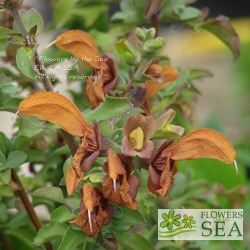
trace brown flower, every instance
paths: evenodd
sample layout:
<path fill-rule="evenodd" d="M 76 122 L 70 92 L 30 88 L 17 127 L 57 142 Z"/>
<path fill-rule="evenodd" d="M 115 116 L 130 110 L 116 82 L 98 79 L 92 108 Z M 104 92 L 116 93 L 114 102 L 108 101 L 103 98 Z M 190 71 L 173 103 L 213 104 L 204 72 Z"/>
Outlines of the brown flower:
<path fill-rule="evenodd" d="M 149 171 L 150 175 L 148 179 L 148 187 L 151 192 L 163 196 L 168 192 L 170 187 L 174 181 L 174 176 L 177 171 L 177 169 L 175 161 L 186 160 L 190 160 L 202 158 L 208 158 L 217 159 L 224 162 L 228 164 L 234 163 L 235 161 L 236 154 L 232 146 L 228 140 L 222 135 L 214 130 L 208 129 L 199 129 L 189 133 L 178 141 L 174 143 L 170 142 L 166 142 L 159 148 L 151 159 L 151 163 L 149 167 Z"/>
<path fill-rule="evenodd" d="M 87 67 L 94 68 L 94 70 L 91 76 L 87 81 L 87 89 L 86 91 L 90 101 L 93 108 L 96 108 L 99 104 L 105 100 L 105 96 L 114 86 L 118 75 L 118 71 L 113 59 L 106 55 L 101 56 L 98 51 L 98 49 L 93 39 L 86 33 L 82 31 L 78 30 L 72 30 L 64 33 L 57 38 L 56 43 L 57 47 L 62 49 L 68 51 L 82 60 L 82 61 Z"/>
<path fill-rule="evenodd" d="M 78 186 L 82 179 L 84 172 L 88 170 L 88 169 L 99 155 L 99 150 L 101 142 L 101 137 L 97 122 L 94 121 L 94 128 L 86 121 L 77 107 L 67 98 L 57 93 L 51 92 L 40 92 L 30 96 L 20 103 L 19 107 L 19 111 L 21 115 L 40 117 L 48 121 L 56 124 L 70 134 L 83 138 L 82 142 L 77 152 L 73 158 L 72 162 L 67 172 L 66 181 L 67 191 L 69 195 L 72 195 L 75 190 Z"/>
<path fill-rule="evenodd" d="M 135 176 L 131 174 L 135 167 L 132 157 L 130 157 L 120 154 L 116 155 L 113 150 L 109 150 L 108 155 L 108 161 L 103 164 L 103 169 L 107 174 L 103 180 L 103 194 L 105 198 L 119 205 L 125 206 L 131 209 L 135 210 L 138 205 L 135 200 L 137 192 L 139 185 L 139 179 Z"/>
<path fill-rule="evenodd" d="M 95 161 L 99 155 L 100 151 L 101 140 L 101 136 L 98 124 L 96 121 L 93 121 L 94 125 L 95 133 L 97 138 L 97 142 L 96 145 L 89 146 L 88 142 L 86 140 L 86 136 L 85 136 L 80 145 L 78 150 L 74 156 L 71 164 L 66 174 L 66 183 L 67 191 L 68 195 L 72 195 L 73 193 L 77 188 L 82 180 L 84 174 L 91 166 Z"/>
<path fill-rule="evenodd" d="M 124 139 L 123 137 L 122 143 L 124 150 L 125 155 L 131 156 L 135 156 L 137 155 L 141 158 L 150 158 L 153 150 L 153 144 L 151 140 L 150 142 L 150 139 L 154 134 L 156 126 L 153 117 L 149 116 L 144 116 L 140 114 L 138 114 L 128 118 L 123 128 L 123 133 Z"/>
<path fill-rule="evenodd" d="M 162 66 L 154 64 L 151 64 L 147 70 L 146 73 L 146 75 L 150 77 L 153 80 L 146 81 L 143 87 L 147 89 L 147 92 L 146 97 L 148 98 L 154 95 L 161 89 L 166 85 L 176 80 L 179 76 L 179 74 L 176 68 L 169 66 Z"/>
<path fill-rule="evenodd" d="M 102 191 L 99 187 L 92 187 L 88 184 L 84 184 L 83 189 L 80 191 L 83 192 L 83 199 L 81 200 L 80 211 L 77 216 L 77 217 L 74 221 L 70 221 L 70 223 L 79 227 L 86 233 L 88 237 L 93 237 L 101 230 L 101 226 L 109 224 L 112 218 L 113 212 L 113 207 L 107 200 L 103 198 Z"/>

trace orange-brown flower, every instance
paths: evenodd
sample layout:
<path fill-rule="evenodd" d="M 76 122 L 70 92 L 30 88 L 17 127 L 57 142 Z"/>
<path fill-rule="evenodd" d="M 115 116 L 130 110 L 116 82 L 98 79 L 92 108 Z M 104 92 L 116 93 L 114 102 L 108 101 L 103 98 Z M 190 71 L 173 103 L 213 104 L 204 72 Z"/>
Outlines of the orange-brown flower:
<path fill-rule="evenodd" d="M 91 165 L 99 155 L 99 151 L 101 140 L 98 124 L 94 121 L 94 128 L 86 121 L 77 107 L 67 98 L 57 93 L 51 92 L 40 92 L 30 96 L 20 103 L 19 110 L 21 115 L 40 117 L 48 121 L 56 124 L 70 134 L 83 138 L 82 142 L 77 152 L 73 158 L 72 162 L 67 172 L 66 180 L 67 192 L 71 196 L 81 181 L 84 173 Z"/>
<path fill-rule="evenodd" d="M 93 39 L 86 33 L 82 31 L 78 30 L 72 30 L 64 33 L 57 38 L 56 42 L 56 46 L 61 49 L 68 51 L 74 55 L 82 60 L 82 61 L 87 67 L 94 68 L 94 70 L 91 76 L 87 81 L 87 94 L 89 98 L 93 108 L 96 108 L 99 104 L 105 100 L 105 95 L 114 87 L 118 74 L 116 65 L 112 59 L 106 55 L 101 56 L 95 43 Z"/>
<path fill-rule="evenodd" d="M 224 136 L 217 132 L 213 130 L 209 129 L 199 129 L 189 133 L 178 141 L 174 143 L 168 142 L 164 143 L 157 151 L 151 159 L 151 163 L 149 167 L 149 171 L 150 175 L 148 179 L 148 187 L 151 192 L 163 196 L 168 192 L 171 185 L 174 181 L 174 176 L 177 170 L 175 163 L 175 161 L 186 160 L 190 160 L 202 158 L 208 158 L 217 159 L 224 162 L 228 164 L 235 163 L 236 154 L 231 144 Z"/>
<path fill-rule="evenodd" d="M 94 237 L 101 229 L 101 225 L 108 225 L 112 219 L 113 211 L 113 206 L 107 200 L 103 198 L 102 191 L 99 187 L 92 187 L 88 184 L 84 184 L 83 189 L 80 191 L 83 195 L 83 199 L 81 200 L 80 211 L 77 216 L 77 217 L 74 221 L 70 221 L 71 224 L 75 225 L 80 228 L 86 233 L 88 237 Z"/>
<path fill-rule="evenodd" d="M 150 80 L 146 81 L 143 87 L 147 89 L 147 92 L 146 97 L 148 98 L 154 95 L 161 89 L 168 84 L 176 80 L 179 76 L 177 69 L 171 66 L 162 66 L 155 64 L 151 64 L 147 70 L 146 73 L 152 80 Z"/>
<path fill-rule="evenodd" d="M 107 174 L 103 180 L 103 194 L 105 198 L 119 205 L 125 206 L 131 209 L 135 210 L 138 205 L 135 200 L 137 192 L 139 185 L 139 179 L 134 175 L 130 175 L 135 168 L 132 157 L 130 157 L 120 154 L 116 155 L 113 150 L 109 150 L 108 155 L 108 161 L 103 164 L 103 169 Z"/>

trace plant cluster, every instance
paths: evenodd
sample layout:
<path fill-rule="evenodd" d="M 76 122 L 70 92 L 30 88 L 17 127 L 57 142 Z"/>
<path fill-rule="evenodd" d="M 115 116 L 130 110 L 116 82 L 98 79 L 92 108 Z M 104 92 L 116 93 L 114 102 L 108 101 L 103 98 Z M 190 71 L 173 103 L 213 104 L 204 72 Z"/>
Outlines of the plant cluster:
<path fill-rule="evenodd" d="M 106 12 L 110 1 L 70 1 L 60 0 L 55 2 L 54 20 L 50 28 L 60 29 L 60 34 L 40 56 L 37 51 L 38 43 L 37 35 L 41 33 L 43 28 L 43 19 L 36 10 L 23 7 L 20 1 L 0 1 L 1 8 L 0 49 L 1 56 L 8 65 L 1 67 L 0 84 L 0 110 L 19 114 L 14 124 L 17 129 L 12 138 L 8 138 L 2 131 L 0 135 L 0 195 L 1 199 L 0 236 L 6 239 L 2 244 L 8 246 L 19 244 L 23 249 L 41 249 L 44 243 L 46 249 L 93 249 L 100 246 L 107 249 L 118 249 L 118 243 L 122 248 L 137 249 L 152 249 L 156 243 L 157 209 L 167 207 L 219 207 L 221 195 L 233 205 L 237 203 L 223 188 L 209 187 L 207 182 L 191 181 L 189 169 L 185 174 L 178 172 L 177 163 L 181 161 L 208 158 L 216 159 L 228 164 L 236 163 L 236 153 L 230 142 L 219 132 L 208 128 L 190 129 L 193 118 L 194 99 L 199 93 L 192 81 L 212 75 L 209 71 L 198 69 L 183 69 L 172 65 L 165 52 L 166 42 L 159 34 L 159 22 L 178 22 L 189 26 L 196 31 L 203 29 L 214 34 L 229 47 L 236 59 L 239 55 L 239 38 L 227 18 L 221 16 L 215 19 L 207 19 L 207 9 L 200 10 L 190 6 L 193 1 L 130 0 L 122 1 L 120 5 L 121 11 L 114 13 L 111 24 Z M 72 61 L 76 62 L 66 73 L 69 86 L 74 84 L 80 86 L 80 91 L 68 90 L 74 102 L 55 91 L 61 79 L 46 71 L 52 66 L 62 61 Z M 34 207 L 42 204 L 46 206 L 51 216 L 50 221 L 42 224 L 34 211 Z M 18 175 L 23 163 L 28 163 L 32 178 Z M 244 196 L 239 201 L 245 200 L 243 187 L 238 187 L 230 192 Z M 191 226 L 192 218 L 184 217 L 185 227 Z M 13 215 L 8 211 L 15 207 L 19 212 Z M 32 193 L 32 203 L 28 200 L 27 193 Z M 31 226 L 26 210 L 37 231 Z M 171 247 L 178 247 L 178 243 L 173 242 Z M 183 246 L 188 246 L 191 242 L 183 242 Z M 210 197 L 209 190 L 216 196 Z M 23 206 L 16 195 L 20 196 Z"/>

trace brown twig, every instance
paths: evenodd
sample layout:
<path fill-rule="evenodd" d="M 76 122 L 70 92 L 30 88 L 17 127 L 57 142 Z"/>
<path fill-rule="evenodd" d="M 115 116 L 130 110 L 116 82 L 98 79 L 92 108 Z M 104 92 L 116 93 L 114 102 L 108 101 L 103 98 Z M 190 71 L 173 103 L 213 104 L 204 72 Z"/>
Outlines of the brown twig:
<path fill-rule="evenodd" d="M 151 18 L 151 23 L 153 27 L 154 27 L 156 31 L 155 38 L 159 36 L 159 20 L 157 14 L 154 14 Z"/>
<path fill-rule="evenodd" d="M 41 75 L 43 77 L 41 77 L 43 85 L 46 90 L 47 91 L 54 92 L 54 90 L 49 77 L 41 60 L 36 50 L 35 53 L 35 61 L 36 67 Z M 10 9 L 11 12 L 22 35 L 22 36 L 26 41 L 28 45 L 33 45 L 34 43 L 33 39 L 31 38 L 22 21 L 16 6 L 11 6 Z M 73 136 L 64 131 L 63 130 L 63 134 L 66 141 L 73 155 L 75 154 L 78 148 L 78 144 Z"/>
<path fill-rule="evenodd" d="M 37 231 L 42 227 L 42 225 L 36 214 L 32 205 L 28 198 L 28 197 L 20 180 L 15 170 L 13 169 L 11 169 L 11 177 L 13 181 L 19 185 L 19 189 L 17 191 L 28 214 L 31 220 Z M 44 244 L 47 250 L 51 250 L 52 248 L 52 246 L 50 242 L 48 242 Z"/>
<path fill-rule="evenodd" d="M 27 195 L 17 174 L 14 169 L 11 171 L 12 175 L 12 180 L 20 185 L 20 190 L 17 191 L 28 214 L 37 231 L 41 228 L 42 225 L 37 216 L 32 205 L 29 200 Z M 30 36 L 28 32 L 25 27 L 23 22 L 15 5 L 10 7 L 10 10 L 22 35 L 22 36 L 26 41 L 28 45 L 33 45 L 34 43 L 33 39 Z M 39 57 L 39 56 L 36 50 L 35 53 L 35 61 L 36 67 L 41 75 L 42 82 L 44 87 L 47 91 L 54 92 L 54 90 L 49 77 L 42 62 Z M 78 145 L 74 136 L 71 135 L 64 131 L 62 131 L 64 137 L 73 155 L 77 152 L 78 148 Z M 52 246 L 50 242 L 48 242 L 44 244 L 47 250 L 53 249 L 52 248 Z"/>

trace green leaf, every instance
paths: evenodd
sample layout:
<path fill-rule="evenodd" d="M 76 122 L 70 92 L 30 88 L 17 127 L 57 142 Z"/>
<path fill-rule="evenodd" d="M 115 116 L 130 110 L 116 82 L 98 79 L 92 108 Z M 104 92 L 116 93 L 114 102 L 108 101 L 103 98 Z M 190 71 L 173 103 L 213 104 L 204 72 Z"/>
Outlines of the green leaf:
<path fill-rule="evenodd" d="M 179 17 L 181 21 L 182 21 L 198 17 L 200 14 L 200 10 L 196 8 L 188 6 L 182 9 L 178 10 L 177 9 L 178 15 Z"/>
<path fill-rule="evenodd" d="M 122 39 L 117 43 L 115 45 L 115 53 L 119 60 L 125 63 L 130 64 L 136 64 L 139 62 L 140 56 L 137 50 L 126 40 Z"/>
<path fill-rule="evenodd" d="M 51 223 L 58 223 L 67 222 L 71 220 L 75 219 L 76 216 L 68 210 L 66 206 L 61 206 L 59 207 L 55 210 L 52 212 L 51 217 Z"/>
<path fill-rule="evenodd" d="M 13 197 L 14 195 L 13 191 L 8 187 L 2 186 L 0 186 L 0 196 L 5 197 Z"/>
<path fill-rule="evenodd" d="M 45 154 L 39 151 L 30 149 L 26 149 L 23 151 L 27 156 L 27 157 L 26 161 L 28 162 L 43 161 L 44 161 L 46 157 Z"/>
<path fill-rule="evenodd" d="M 19 46 L 21 46 L 21 47 L 26 45 L 26 41 L 22 36 L 20 33 L 12 33 L 11 35 L 10 33 L 10 38 L 8 40 L 9 43 Z"/>
<path fill-rule="evenodd" d="M 144 43 L 143 48 L 144 51 L 149 53 L 153 53 L 161 49 L 162 48 L 163 48 L 165 42 L 163 38 L 159 37 L 157 38 L 156 38 L 152 40 L 150 40 Z"/>
<path fill-rule="evenodd" d="M 173 139 L 180 138 L 180 135 L 169 130 L 163 129 L 159 130 L 156 130 L 155 135 L 154 133 L 153 139 Z"/>
<path fill-rule="evenodd" d="M 11 142 L 11 151 L 19 151 L 23 150 L 25 146 L 27 146 L 30 142 L 31 144 L 32 139 L 26 137 L 22 135 L 20 135 L 12 137 Z"/>
<path fill-rule="evenodd" d="M 190 69 L 189 76 L 188 74 L 187 81 L 189 82 L 193 80 L 199 79 L 207 77 L 211 77 L 214 75 L 209 71 L 201 69 Z"/>
<path fill-rule="evenodd" d="M 6 170 L 0 173 L 0 177 L 5 185 L 9 184 L 9 183 L 11 179 L 11 173 L 10 169 L 6 169 Z"/>
<path fill-rule="evenodd" d="M 5 167 L 6 163 L 6 159 L 4 154 L 0 151 L 0 169 L 6 168 Z"/>
<path fill-rule="evenodd" d="M 40 14 L 33 8 L 32 8 L 27 11 L 23 10 L 22 9 L 19 13 L 23 22 L 25 26 L 26 30 L 30 31 L 30 29 L 37 25 L 36 35 L 40 34 L 43 28 L 44 23 L 42 18 Z M 16 33 L 20 33 L 20 31 L 16 23 L 14 21 L 13 30 Z"/>
<path fill-rule="evenodd" d="M 132 210 L 126 207 L 122 207 L 123 213 L 123 217 L 118 219 L 119 218 L 114 218 L 113 217 L 112 222 L 120 226 L 124 225 L 133 224 L 138 224 L 146 226 L 145 225 L 145 220 L 142 214 L 137 210 Z"/>
<path fill-rule="evenodd" d="M 44 226 L 38 231 L 37 235 L 34 240 L 34 244 L 36 245 L 40 245 L 46 242 L 56 239 L 61 239 L 65 233 L 66 229 L 67 231 L 68 225 L 66 224 L 57 223 L 55 224 L 48 224 Z"/>
<path fill-rule="evenodd" d="M 40 118 L 25 116 L 20 116 L 19 126 L 19 130 L 21 134 L 30 138 L 39 133 L 43 131 L 44 126 L 42 122 L 38 119 Z"/>
<path fill-rule="evenodd" d="M 34 250 L 34 246 L 32 244 L 33 238 L 32 236 L 27 230 L 23 229 L 13 228 L 15 229 L 10 229 L 6 230 L 6 234 L 14 237 L 21 241 L 23 243 L 21 248 L 20 249 L 30 250 Z"/>
<path fill-rule="evenodd" d="M 14 151 L 12 152 L 8 155 L 8 157 L 6 163 L 6 168 L 8 168 L 12 169 L 17 167 L 24 163 L 27 158 L 27 155 L 24 153 L 20 151 Z"/>
<path fill-rule="evenodd" d="M 90 182 L 97 183 L 101 183 L 103 180 L 104 175 L 105 177 L 105 173 L 92 173 L 90 174 L 89 174 L 85 176 L 84 176 L 83 180 L 89 180 Z"/>
<path fill-rule="evenodd" d="M 97 122 L 104 120 L 106 120 L 125 115 L 132 109 L 133 105 L 128 98 L 114 97 L 112 97 L 106 96 L 104 102 L 100 104 L 97 108 L 93 110 L 89 110 L 82 112 L 82 113 L 86 120 L 91 124 L 92 120 L 97 120 Z"/>
<path fill-rule="evenodd" d="M 0 27 L 0 39 L 8 39 L 9 35 L 5 33 L 12 33 L 12 30 L 2 27 Z"/>
<path fill-rule="evenodd" d="M 75 4 L 74 1 L 64 0 L 59 0 L 54 11 L 54 13 L 53 18 L 55 23 L 58 28 L 61 28 L 70 18 L 72 14 L 73 9 Z"/>
<path fill-rule="evenodd" d="M 145 249 L 149 250 L 153 250 L 154 248 L 152 244 L 146 239 L 140 235 L 138 234 L 131 234 L 127 231 L 113 231 L 114 234 L 119 243 L 126 246 L 130 249 L 139 250 L 145 250 Z"/>
<path fill-rule="evenodd" d="M 6 83 L 2 82 L 1 84 L 0 82 L 0 104 L 2 101 L 2 103 L 12 96 L 15 95 L 16 91 L 17 91 L 17 87 L 14 85 L 8 82 Z M 0 77 L 0 81 L 2 81 L 2 77 Z"/>
<path fill-rule="evenodd" d="M 211 33 L 217 37 L 219 39 L 230 49 L 233 54 L 235 60 L 239 57 L 240 53 L 240 41 L 239 37 L 234 28 L 229 21 L 228 17 L 222 16 L 216 17 L 218 18 L 208 20 L 206 23 L 199 27 Z"/>
<path fill-rule="evenodd" d="M 0 204 L 0 223 L 5 223 L 8 219 L 7 209 L 5 204 Z"/>
<path fill-rule="evenodd" d="M 15 114 L 18 110 L 18 107 L 20 103 L 24 98 L 22 97 L 14 97 L 6 99 L 3 103 L 3 105 L 6 109 L 10 109 L 14 110 Z"/>
<path fill-rule="evenodd" d="M 37 71 L 36 73 L 33 66 L 34 65 L 33 61 L 35 55 L 34 55 L 37 45 L 33 46 L 29 46 L 21 47 L 18 51 L 16 55 L 16 62 L 19 69 L 22 73 L 25 76 L 31 79 L 35 79 L 37 75 Z"/>
<path fill-rule="evenodd" d="M 70 155 L 71 153 L 68 145 L 65 145 L 55 150 L 52 155 Z"/>
<path fill-rule="evenodd" d="M 19 228 L 26 225 L 30 223 L 30 219 L 27 213 L 28 212 L 18 212 L 6 225 L 6 227 L 11 228 Z"/>
<path fill-rule="evenodd" d="M 189 74 L 189 70 L 187 69 L 183 69 L 179 71 L 179 74 L 183 77 L 180 77 L 175 81 L 170 84 L 166 85 L 161 91 L 162 92 L 168 96 L 170 96 L 174 94 L 177 90 L 178 88 L 184 84 L 185 84 L 185 81 L 182 79 L 187 79 L 187 78 Z"/>
<path fill-rule="evenodd" d="M 76 6 L 73 10 L 72 13 L 73 15 L 77 15 L 83 17 L 84 17 L 84 25 L 87 27 L 89 27 L 93 25 L 98 19 L 102 13 L 106 13 L 108 10 L 108 6 L 105 4 L 97 3 L 99 4 L 87 5 L 86 5 L 83 7 Z"/>
<path fill-rule="evenodd" d="M 86 237 L 85 233 L 83 231 L 79 231 L 73 230 L 71 225 L 70 225 L 67 230 L 60 245 L 58 250 L 71 250 L 76 248 L 79 244 L 83 242 Z"/>
<path fill-rule="evenodd" d="M 43 198 L 56 202 L 64 204 L 65 202 L 63 194 L 61 189 L 57 187 L 44 187 L 36 190 L 32 193 L 32 196 L 37 197 Z"/>

